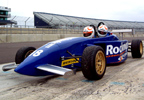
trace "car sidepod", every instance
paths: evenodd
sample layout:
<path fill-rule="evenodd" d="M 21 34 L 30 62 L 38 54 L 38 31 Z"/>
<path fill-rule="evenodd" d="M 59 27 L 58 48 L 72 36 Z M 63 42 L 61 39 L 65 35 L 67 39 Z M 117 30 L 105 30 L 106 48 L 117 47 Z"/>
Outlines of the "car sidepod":
<path fill-rule="evenodd" d="M 110 41 L 106 43 L 106 53 L 105 51 L 106 54 L 107 64 L 119 63 L 123 62 L 127 59 L 128 51 L 128 41 L 126 40 L 120 40 L 118 41 Z"/>

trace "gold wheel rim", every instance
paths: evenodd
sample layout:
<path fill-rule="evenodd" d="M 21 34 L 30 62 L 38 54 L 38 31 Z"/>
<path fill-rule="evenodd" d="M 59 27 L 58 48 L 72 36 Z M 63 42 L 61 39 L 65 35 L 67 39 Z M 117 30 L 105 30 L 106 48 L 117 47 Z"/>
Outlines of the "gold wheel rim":
<path fill-rule="evenodd" d="M 96 55 L 95 64 L 96 72 L 100 75 L 102 75 L 104 73 L 105 67 L 105 56 L 103 52 L 102 51 L 98 51 Z"/>
<path fill-rule="evenodd" d="M 143 54 L 143 45 L 141 41 L 140 46 L 140 53 Z"/>
<path fill-rule="evenodd" d="M 29 50 L 25 55 L 24 59 L 25 58 L 26 58 L 35 50 Z"/>

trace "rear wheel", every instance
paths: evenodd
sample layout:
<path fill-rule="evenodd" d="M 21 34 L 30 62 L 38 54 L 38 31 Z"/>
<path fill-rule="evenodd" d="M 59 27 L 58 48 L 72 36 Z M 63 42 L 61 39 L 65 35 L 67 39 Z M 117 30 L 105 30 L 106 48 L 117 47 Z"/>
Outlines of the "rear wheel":
<path fill-rule="evenodd" d="M 23 62 L 23 60 L 29 56 L 32 52 L 36 50 L 36 48 L 32 47 L 23 47 L 19 49 L 16 54 L 15 59 L 16 64 L 21 64 L 19 63 Z"/>
<path fill-rule="evenodd" d="M 141 40 L 132 40 L 131 47 L 131 53 L 133 58 L 141 58 L 143 54 L 143 44 Z"/>
<path fill-rule="evenodd" d="M 102 47 L 98 46 L 92 46 L 85 48 L 83 53 L 82 56 L 82 72 L 85 78 L 89 79 L 90 80 L 96 80 L 100 79 L 104 76 L 106 69 L 106 60 L 104 51 Z"/>

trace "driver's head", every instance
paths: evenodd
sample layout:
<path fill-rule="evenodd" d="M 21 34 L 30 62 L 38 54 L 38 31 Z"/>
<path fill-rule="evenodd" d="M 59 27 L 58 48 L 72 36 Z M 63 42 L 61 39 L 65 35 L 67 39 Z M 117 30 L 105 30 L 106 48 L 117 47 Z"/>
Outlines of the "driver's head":
<path fill-rule="evenodd" d="M 98 28 L 98 35 L 99 37 L 103 37 L 106 36 L 106 35 L 108 31 L 108 27 L 105 25 L 100 25 Z"/>
<path fill-rule="evenodd" d="M 94 36 L 94 31 L 93 27 L 89 26 L 86 26 L 83 31 L 83 33 L 84 37 L 88 37 L 93 38 Z"/>

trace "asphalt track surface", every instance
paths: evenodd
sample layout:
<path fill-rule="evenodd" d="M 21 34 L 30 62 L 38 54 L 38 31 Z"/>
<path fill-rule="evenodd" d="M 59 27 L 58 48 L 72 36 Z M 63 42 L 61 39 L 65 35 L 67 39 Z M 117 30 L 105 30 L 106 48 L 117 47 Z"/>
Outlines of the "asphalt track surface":
<path fill-rule="evenodd" d="M 33 47 L 38 48 L 47 43 L 49 41 L 44 41 L 40 42 L 29 42 L 15 43 L 0 43 L 0 64 L 12 62 L 15 62 L 15 57 L 17 50 L 21 48 L 22 47 L 32 46 Z"/>

